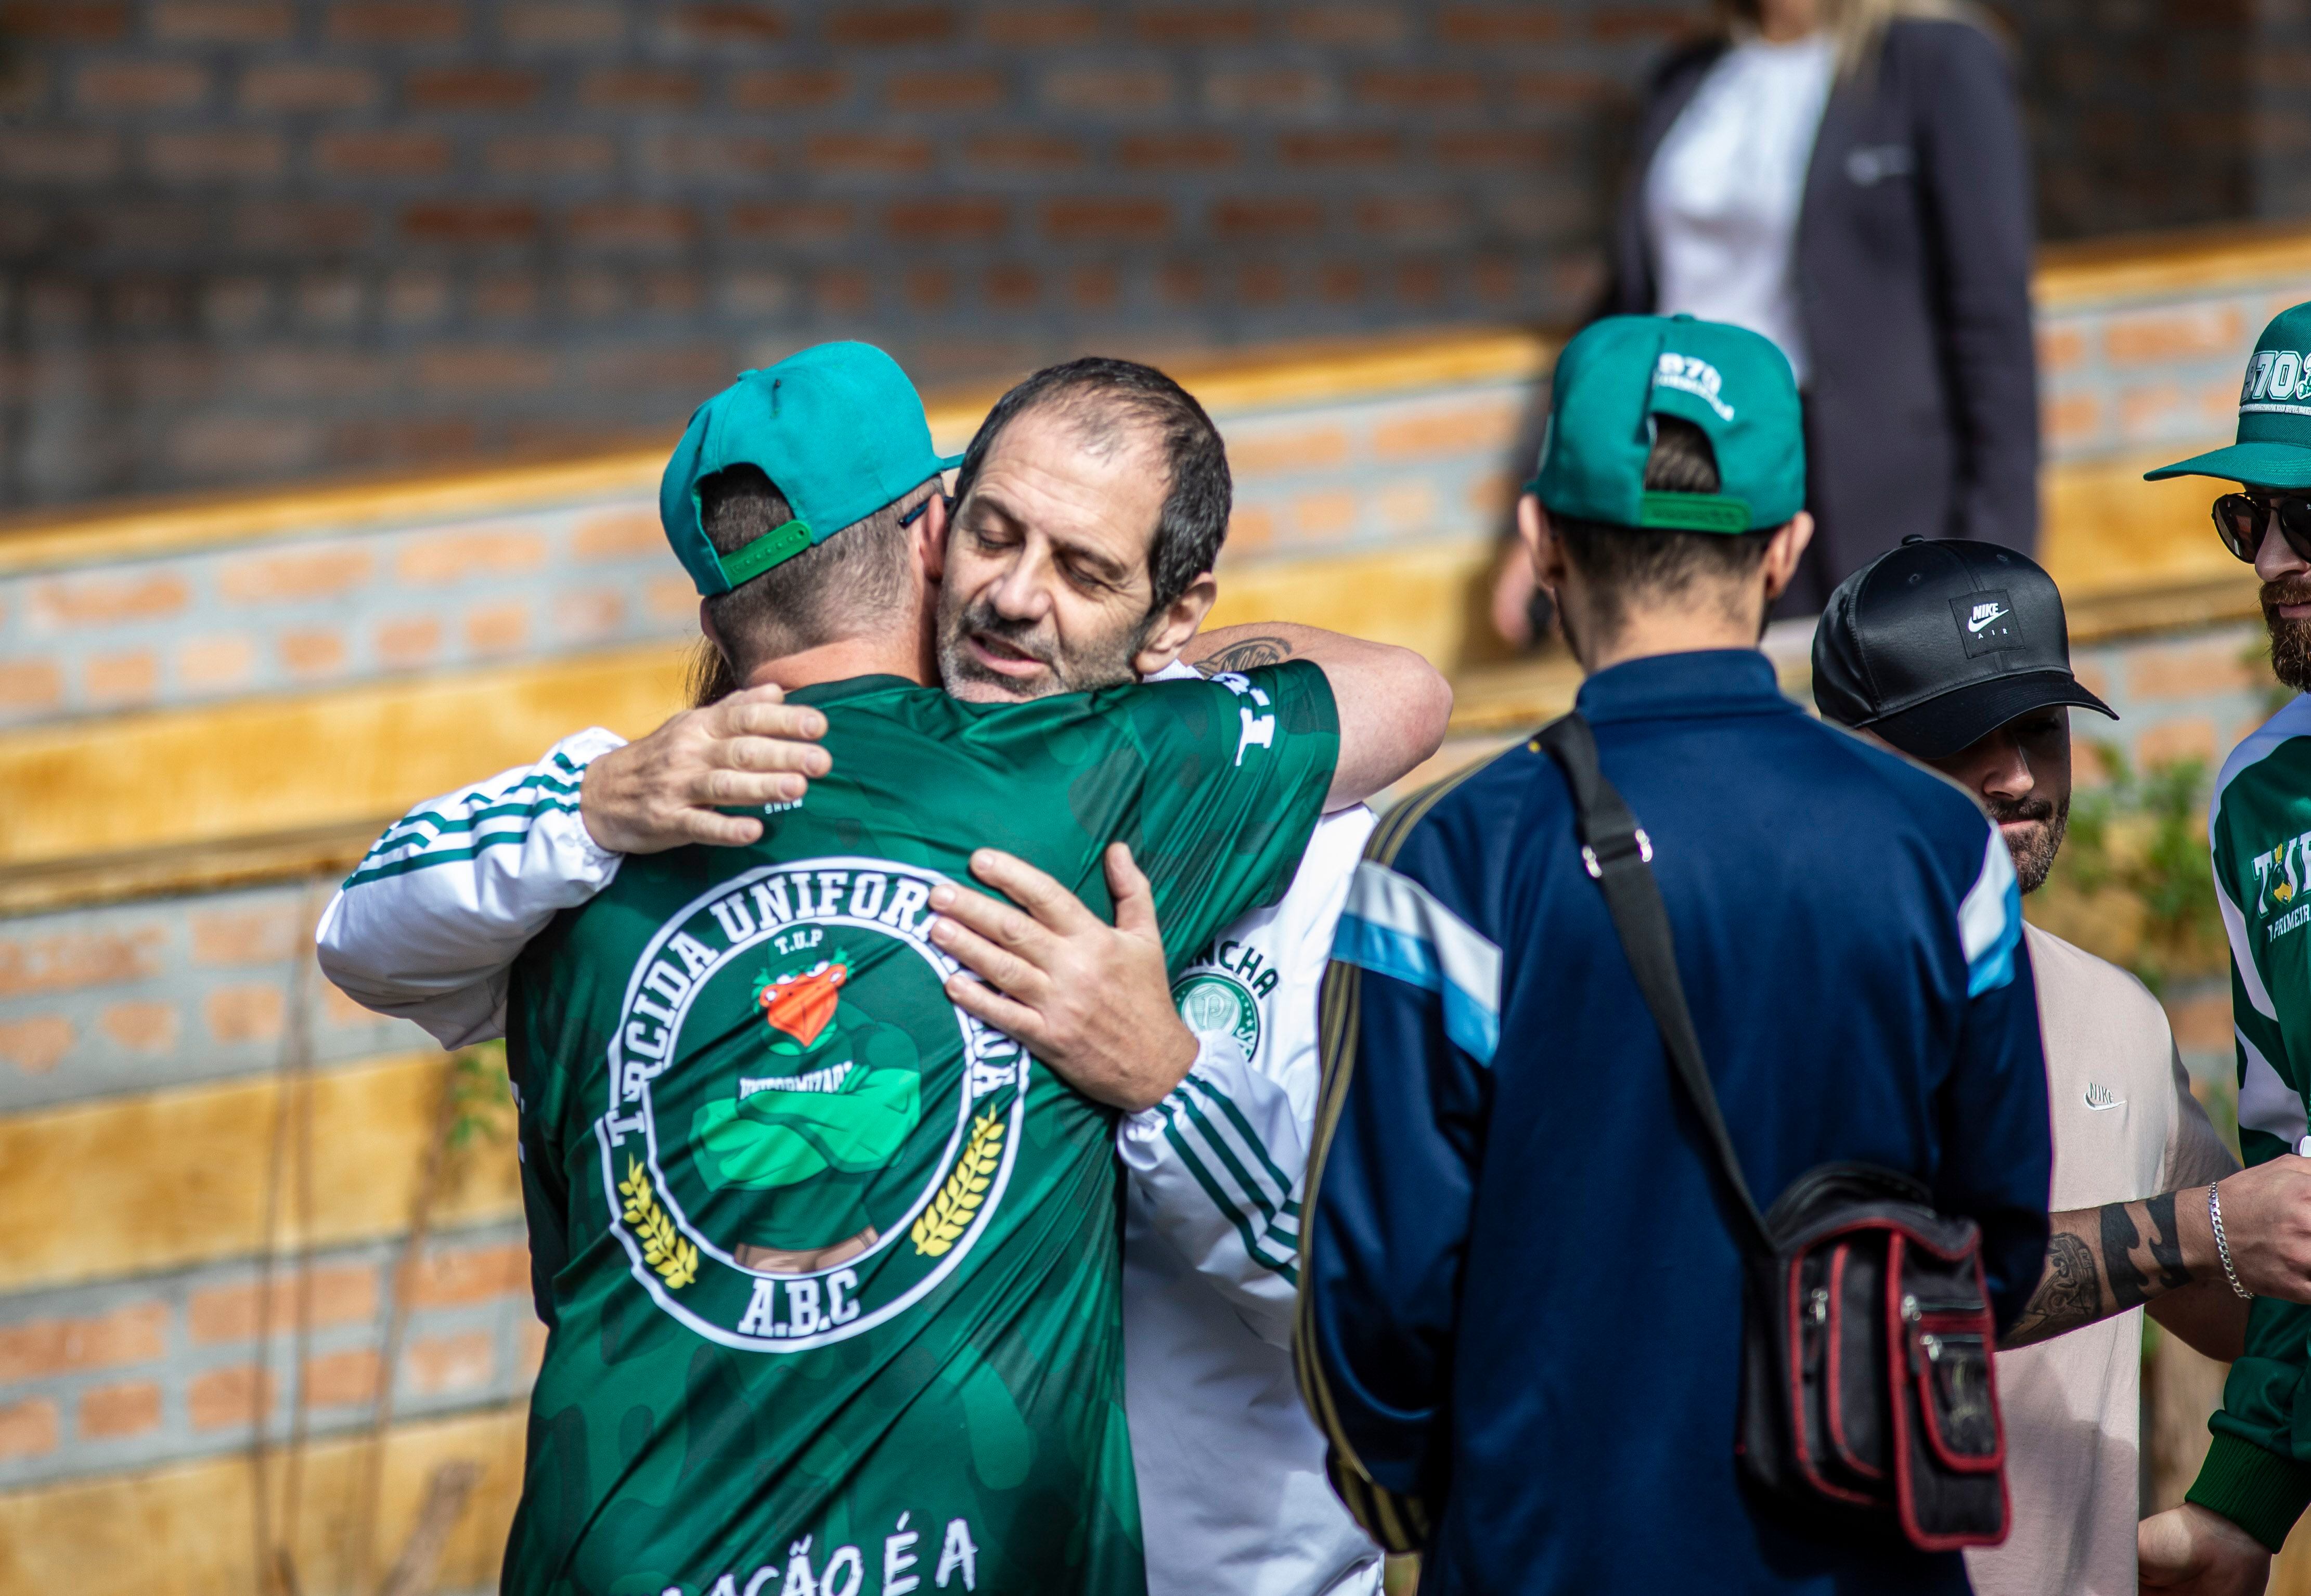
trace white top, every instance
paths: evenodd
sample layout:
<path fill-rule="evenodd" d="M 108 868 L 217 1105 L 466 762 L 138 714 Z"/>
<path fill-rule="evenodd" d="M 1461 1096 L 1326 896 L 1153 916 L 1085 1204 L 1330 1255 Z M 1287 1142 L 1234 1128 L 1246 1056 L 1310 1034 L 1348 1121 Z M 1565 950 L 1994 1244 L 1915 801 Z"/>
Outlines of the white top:
<path fill-rule="evenodd" d="M 2037 1344 L 1997 1354 L 1996 1382 L 2006 1433 L 2011 1530 L 2002 1546 L 1966 1552 L 1970 1581 L 1982 1596 L 2135 1596 L 2137 1574 L 2134 1526 L 2140 1515 L 2140 1382 L 2143 1310 L 2137 1307 Z M 2188 1088 L 2163 1008 L 2132 975 L 2026 923 L 2045 1045 L 2054 1147 L 2052 1207 L 2056 1212 L 2091 1208 L 2181 1189 L 2203 1207 L 2203 1187 L 2237 1167 Z"/>
<path fill-rule="evenodd" d="M 1801 388 L 1810 370 L 1797 304 L 1794 251 L 1807 170 L 1835 72 L 1835 43 L 1825 31 L 1778 45 L 1754 38 L 1735 44 L 1714 64 L 1665 135 L 1647 172 L 1643 204 L 1655 265 L 1656 311 L 1740 325 L 1770 338 L 1784 353 Z"/>

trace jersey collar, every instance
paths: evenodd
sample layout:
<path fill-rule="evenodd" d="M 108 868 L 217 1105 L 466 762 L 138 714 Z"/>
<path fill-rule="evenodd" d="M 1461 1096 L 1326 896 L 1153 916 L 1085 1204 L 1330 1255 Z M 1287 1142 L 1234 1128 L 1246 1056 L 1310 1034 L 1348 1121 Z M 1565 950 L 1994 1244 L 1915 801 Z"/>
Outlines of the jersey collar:
<path fill-rule="evenodd" d="M 1734 649 L 1664 654 L 1627 660 L 1589 677 L 1579 690 L 1574 705 L 1593 725 L 1622 720 L 1803 711 L 1781 692 L 1771 661 L 1760 650 Z"/>

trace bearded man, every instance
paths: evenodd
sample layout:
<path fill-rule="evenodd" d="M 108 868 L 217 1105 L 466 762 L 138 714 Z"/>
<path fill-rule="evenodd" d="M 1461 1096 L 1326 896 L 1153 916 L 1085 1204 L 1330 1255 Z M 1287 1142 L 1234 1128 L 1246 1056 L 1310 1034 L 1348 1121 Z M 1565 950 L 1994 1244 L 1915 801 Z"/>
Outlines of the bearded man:
<path fill-rule="evenodd" d="M 2241 1150 L 2248 1164 L 2306 1164 L 2306 1095 L 2311 1078 L 2311 914 L 2298 900 L 2311 877 L 2311 697 L 2297 696 L 2230 753 L 2219 775 L 2208 818 L 2215 881 L 2230 947 Z M 2183 1506 L 2145 1521 L 2140 1534 L 2143 1587 L 2209 1596 L 2262 1592 L 2276 1553 L 2311 1496 L 2311 1307 L 2263 1295 L 2252 1304 L 2243 1355 L 2232 1365 L 2206 1461 Z M 2148 473 L 2151 479 L 2192 474 L 2237 481 L 2244 491 L 2221 494 L 2212 507 L 2218 536 L 2258 574 L 2274 674 L 2300 695 L 2311 689 L 2311 303 L 2285 310 L 2265 327 L 2245 372 L 2235 444 Z"/>
<path fill-rule="evenodd" d="M 2054 1154 L 2050 1242 L 2037 1286 L 2001 1346 L 1995 1375 L 2005 1426 L 2011 1529 L 2002 1546 L 1968 1549 L 1968 1575 L 1980 1596 L 2127 1596 L 2136 1590 L 2142 1313 L 2204 1355 L 2225 1362 L 2240 1355 L 2252 1295 L 2303 1296 L 2311 1255 L 2311 1164 L 2290 1158 L 2241 1173 L 2190 1091 L 2164 1010 L 2135 977 L 2034 925 L 2025 926 L 2043 1033 Z M 1831 597 L 1813 641 L 1814 693 L 1824 717 L 1930 764 L 1973 794 L 2000 829 L 2024 896 L 2043 886 L 2062 843 L 2071 800 L 2071 710 L 2114 712 L 2071 673 L 2062 598 L 2052 579 L 2023 554 L 1987 542 L 1912 538 L 1846 580 Z"/>

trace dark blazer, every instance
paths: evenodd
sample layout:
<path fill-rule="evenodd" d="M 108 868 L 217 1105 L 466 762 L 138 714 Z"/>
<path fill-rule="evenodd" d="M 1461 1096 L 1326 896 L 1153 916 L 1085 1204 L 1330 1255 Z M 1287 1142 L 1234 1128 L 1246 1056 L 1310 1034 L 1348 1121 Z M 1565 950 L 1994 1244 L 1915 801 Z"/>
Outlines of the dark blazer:
<path fill-rule="evenodd" d="M 1795 254 L 1799 307 L 1813 363 L 1807 400 L 1810 508 L 1818 522 L 1815 550 L 1783 609 L 1816 613 L 1838 581 L 1909 535 L 1984 539 L 2029 551 L 2036 541 L 2038 430 L 2029 288 L 2033 226 L 2027 148 L 2010 72 L 2001 48 L 1980 30 L 1956 21 L 1898 20 L 1888 28 L 1875 67 L 1836 83 L 1825 111 L 1806 180 Z M 1635 162 L 1618 212 L 1607 310 L 1620 314 L 1654 311 L 1653 257 L 1642 204 L 1645 176 L 1663 138 L 1726 45 L 1719 39 L 1676 52 L 1655 74 L 1641 118 Z"/>

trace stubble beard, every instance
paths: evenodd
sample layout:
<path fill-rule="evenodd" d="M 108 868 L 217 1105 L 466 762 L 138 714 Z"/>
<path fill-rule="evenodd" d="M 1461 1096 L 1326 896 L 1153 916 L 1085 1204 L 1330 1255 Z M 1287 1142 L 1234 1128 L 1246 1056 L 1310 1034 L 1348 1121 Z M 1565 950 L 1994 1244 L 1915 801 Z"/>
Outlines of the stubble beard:
<path fill-rule="evenodd" d="M 952 612 L 943 596 L 938 623 L 938 653 L 942 683 L 950 693 L 970 702 L 1020 701 L 1125 684 L 1136 679 L 1130 662 L 1145 641 L 1146 626 L 1129 627 L 1072 653 L 1062 650 L 1044 624 L 1018 622 L 1003 616 L 983 600 L 956 603 Z M 967 641 L 974 632 L 999 641 L 1040 662 L 1044 669 L 1032 676 L 1015 676 L 986 668 L 973 654 Z"/>
<path fill-rule="evenodd" d="M 2261 600 L 2271 645 L 2270 655 L 2272 672 L 2280 682 L 2298 692 L 2311 691 L 2311 620 L 2289 619 L 2278 614 L 2280 606 L 2311 604 L 2311 580 L 2265 582 L 2261 590 Z"/>
<path fill-rule="evenodd" d="M 2001 827 L 2001 837 L 2009 846 L 2020 894 L 2028 894 L 2039 889 L 2047 878 L 2065 836 L 2070 807 L 2067 794 L 2059 803 L 2038 798 L 1988 805 L 1991 818 Z M 2002 829 L 2005 825 L 2020 822 L 2036 823 L 2018 846 Z"/>

